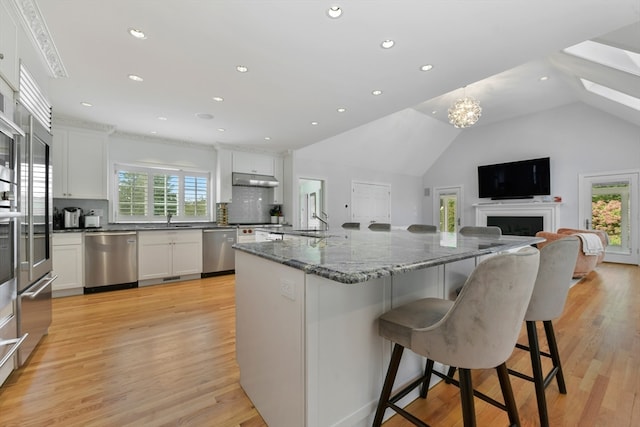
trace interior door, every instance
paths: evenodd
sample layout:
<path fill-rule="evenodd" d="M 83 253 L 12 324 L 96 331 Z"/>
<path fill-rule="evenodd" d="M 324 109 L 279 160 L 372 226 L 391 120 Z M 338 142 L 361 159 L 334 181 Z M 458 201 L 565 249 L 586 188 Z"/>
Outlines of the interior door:
<path fill-rule="evenodd" d="M 391 205 L 391 187 L 387 184 L 378 184 L 358 182 L 352 182 L 351 212 L 351 220 L 354 222 L 360 222 L 365 227 L 374 222 L 391 223 L 390 213 Z"/>
<path fill-rule="evenodd" d="M 639 226 L 638 191 L 639 171 L 624 171 L 618 172 L 580 175 L 579 203 L 580 205 L 579 224 L 586 229 L 596 229 L 606 231 L 609 237 L 609 243 L 605 255 L 605 261 L 639 265 L 640 259 L 638 245 L 640 230 Z"/>
<path fill-rule="evenodd" d="M 456 232 L 460 226 L 461 222 L 461 211 L 460 206 L 462 206 L 462 186 L 434 188 L 434 208 L 433 221 L 437 224 L 440 231 L 445 232 Z"/>

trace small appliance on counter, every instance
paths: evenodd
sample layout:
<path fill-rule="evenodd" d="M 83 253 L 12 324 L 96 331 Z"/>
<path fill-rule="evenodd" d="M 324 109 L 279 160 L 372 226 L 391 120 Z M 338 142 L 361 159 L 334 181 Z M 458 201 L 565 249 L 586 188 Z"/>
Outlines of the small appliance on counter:
<path fill-rule="evenodd" d="M 100 228 L 100 216 L 94 215 L 87 215 L 85 216 L 84 217 L 84 227 L 87 228 Z"/>
<path fill-rule="evenodd" d="M 75 207 L 64 207 L 64 229 L 75 228 L 80 228 L 80 219 L 82 215 L 82 209 Z"/>

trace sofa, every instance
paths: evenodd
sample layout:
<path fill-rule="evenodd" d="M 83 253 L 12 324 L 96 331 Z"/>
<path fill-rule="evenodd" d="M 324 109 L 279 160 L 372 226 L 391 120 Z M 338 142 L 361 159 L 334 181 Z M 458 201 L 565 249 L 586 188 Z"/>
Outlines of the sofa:
<path fill-rule="evenodd" d="M 605 249 L 608 244 L 608 236 L 604 231 L 598 230 L 586 230 L 567 228 L 559 228 L 555 233 L 543 231 L 536 233 L 536 237 L 541 237 L 546 239 L 546 241 L 537 244 L 538 250 L 555 240 L 579 233 L 594 233 L 599 237 L 602 243 L 603 249 Z M 575 268 L 573 274 L 573 279 L 582 278 L 588 274 L 603 262 L 605 254 L 604 250 L 597 255 L 588 255 L 584 252 L 582 239 L 580 241 L 580 248 Z"/>

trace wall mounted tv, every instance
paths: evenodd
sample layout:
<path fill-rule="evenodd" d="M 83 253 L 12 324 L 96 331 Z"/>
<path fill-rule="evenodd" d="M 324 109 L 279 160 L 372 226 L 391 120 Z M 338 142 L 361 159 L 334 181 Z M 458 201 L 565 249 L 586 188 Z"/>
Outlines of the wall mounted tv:
<path fill-rule="evenodd" d="M 531 198 L 538 195 L 550 195 L 550 157 L 541 158 L 497 164 L 478 166 L 478 176 L 479 198 L 490 198 L 494 200 L 503 199 L 512 199 Z"/>

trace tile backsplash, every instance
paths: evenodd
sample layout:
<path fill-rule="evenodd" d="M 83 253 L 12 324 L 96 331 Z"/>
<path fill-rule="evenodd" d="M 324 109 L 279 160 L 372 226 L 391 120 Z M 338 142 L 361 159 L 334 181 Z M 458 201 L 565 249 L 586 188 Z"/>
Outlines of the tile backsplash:
<path fill-rule="evenodd" d="M 273 188 L 256 187 L 234 186 L 232 189 L 232 203 L 227 204 L 228 210 L 228 223 L 266 223 L 270 222 L 270 209 L 273 205 L 269 203 L 273 198 Z"/>

